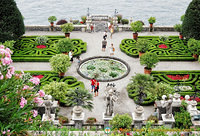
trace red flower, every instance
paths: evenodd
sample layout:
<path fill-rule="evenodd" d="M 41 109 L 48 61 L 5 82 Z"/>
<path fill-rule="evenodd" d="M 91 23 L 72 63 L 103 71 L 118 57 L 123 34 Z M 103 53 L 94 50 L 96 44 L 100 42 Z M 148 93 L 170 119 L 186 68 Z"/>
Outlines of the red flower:
<path fill-rule="evenodd" d="M 82 21 L 79 23 L 84 24 L 84 22 Z"/>
<path fill-rule="evenodd" d="M 42 49 L 47 47 L 44 45 L 37 45 L 36 47 Z"/>
<path fill-rule="evenodd" d="M 164 44 L 162 44 L 158 46 L 160 47 L 158 48 L 164 48 L 165 49 L 169 47 Z"/>
<path fill-rule="evenodd" d="M 180 98 L 181 100 L 185 100 L 185 99 L 182 95 Z"/>
<path fill-rule="evenodd" d="M 45 76 L 43 75 L 33 75 L 33 77 L 37 77 L 37 78 L 41 79 Z"/>
<path fill-rule="evenodd" d="M 179 75 L 168 75 L 166 76 L 173 80 L 185 80 L 189 79 L 189 74 L 183 76 Z"/>

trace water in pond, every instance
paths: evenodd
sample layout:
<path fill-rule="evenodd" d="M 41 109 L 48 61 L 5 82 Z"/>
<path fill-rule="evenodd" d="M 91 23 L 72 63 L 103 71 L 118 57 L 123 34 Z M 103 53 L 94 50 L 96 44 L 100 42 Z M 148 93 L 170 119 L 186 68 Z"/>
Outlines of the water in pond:
<path fill-rule="evenodd" d="M 25 18 L 25 25 L 48 25 L 48 17 L 53 15 L 60 19 L 64 19 L 69 20 L 69 18 L 76 19 L 80 19 L 81 16 L 87 14 L 87 8 L 89 8 L 91 14 L 105 14 L 113 16 L 116 8 L 118 13 L 123 15 L 123 18 L 131 19 L 129 18 L 133 16 L 133 21 L 142 20 L 147 26 L 148 22 L 147 20 L 151 16 L 155 16 L 157 20 L 155 25 L 172 26 L 175 24 L 180 22 L 180 16 L 184 14 L 186 9 L 188 5 L 192 0 L 40 0 L 42 1 L 36 0 L 15 0 L 20 10 Z"/>

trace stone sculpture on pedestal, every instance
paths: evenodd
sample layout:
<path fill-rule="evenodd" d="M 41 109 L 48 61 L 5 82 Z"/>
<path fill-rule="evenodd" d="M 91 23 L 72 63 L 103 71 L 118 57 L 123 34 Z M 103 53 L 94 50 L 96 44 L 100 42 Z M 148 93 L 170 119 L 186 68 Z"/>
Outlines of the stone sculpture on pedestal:
<path fill-rule="evenodd" d="M 52 96 L 51 95 L 47 95 L 43 98 L 45 99 L 44 103 L 45 107 L 45 115 L 49 118 L 47 119 L 51 119 L 52 118 L 51 113 L 51 107 L 53 104 L 52 100 Z"/>

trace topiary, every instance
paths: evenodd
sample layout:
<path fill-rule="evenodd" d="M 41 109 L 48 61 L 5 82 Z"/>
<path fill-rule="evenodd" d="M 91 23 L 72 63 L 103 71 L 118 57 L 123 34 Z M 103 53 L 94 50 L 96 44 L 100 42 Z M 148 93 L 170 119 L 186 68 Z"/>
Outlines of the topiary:
<path fill-rule="evenodd" d="M 57 44 L 56 45 L 56 49 L 58 53 L 66 53 L 73 49 L 73 45 L 72 41 L 68 38 L 64 38 L 64 39 L 59 40 Z"/>
<path fill-rule="evenodd" d="M 199 40 L 200 38 L 200 33 L 199 35 L 200 29 L 200 1 L 198 0 L 192 0 L 192 1 L 189 5 L 185 13 L 185 16 L 183 22 L 183 36 L 187 38 L 193 38 L 197 40 Z"/>
<path fill-rule="evenodd" d="M 154 17 L 150 17 L 148 20 L 149 24 L 152 24 L 156 22 L 156 18 Z"/>
<path fill-rule="evenodd" d="M 125 24 L 129 24 L 129 20 L 127 19 L 122 19 L 121 21 L 123 25 Z"/>
<path fill-rule="evenodd" d="M 67 33 L 71 32 L 74 28 L 73 24 L 69 23 L 68 23 L 61 25 L 62 32 Z"/>
<path fill-rule="evenodd" d="M 150 47 L 149 44 L 148 40 L 144 39 L 139 39 L 136 43 L 136 47 L 138 51 L 144 53 L 149 50 Z"/>
<path fill-rule="evenodd" d="M 141 32 L 143 29 L 143 23 L 140 21 L 136 21 L 134 22 L 133 22 L 129 25 L 131 25 L 131 30 L 136 33 L 139 32 Z"/>
<path fill-rule="evenodd" d="M 54 16 L 50 16 L 48 19 L 49 22 L 52 23 L 58 19 Z"/>
<path fill-rule="evenodd" d="M 25 29 L 23 20 L 22 15 L 16 5 L 16 2 L 13 0 L 2 0 L 0 3 L 1 10 L 0 15 L 0 41 L 3 42 L 9 40 L 16 40 L 20 37 L 25 33 Z"/>
<path fill-rule="evenodd" d="M 69 56 L 64 54 L 58 54 L 54 56 L 50 59 L 50 63 L 52 70 L 56 72 L 57 73 L 65 73 L 71 65 Z"/>
<path fill-rule="evenodd" d="M 145 66 L 145 68 L 149 69 L 154 68 L 159 61 L 158 57 L 156 53 L 152 53 L 148 52 L 144 54 L 143 54 L 140 59 L 140 64 Z"/>

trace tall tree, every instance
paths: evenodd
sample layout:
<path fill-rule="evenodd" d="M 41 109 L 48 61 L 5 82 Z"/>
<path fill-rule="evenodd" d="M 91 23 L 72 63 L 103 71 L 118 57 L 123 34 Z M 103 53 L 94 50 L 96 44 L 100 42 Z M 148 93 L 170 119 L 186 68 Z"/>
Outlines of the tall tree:
<path fill-rule="evenodd" d="M 200 0 L 192 0 L 192 1 L 189 5 L 186 11 L 185 16 L 183 22 L 183 36 L 185 36 L 187 38 L 195 38 L 196 40 L 200 40 Z"/>
<path fill-rule="evenodd" d="M 22 15 L 18 8 L 17 7 L 16 2 L 13 0 L 0 0 L 0 42 L 3 42 L 7 40 L 15 40 L 17 39 L 25 33 L 25 29 Z"/>

